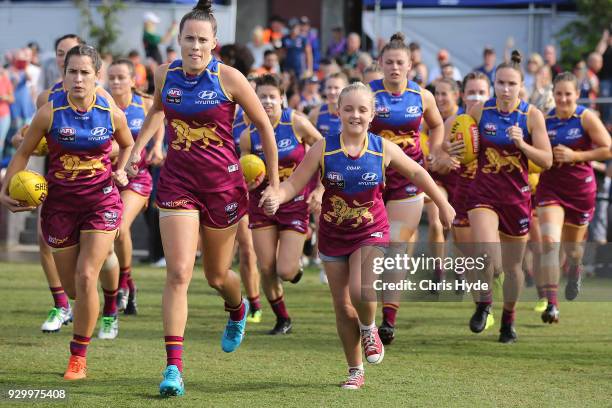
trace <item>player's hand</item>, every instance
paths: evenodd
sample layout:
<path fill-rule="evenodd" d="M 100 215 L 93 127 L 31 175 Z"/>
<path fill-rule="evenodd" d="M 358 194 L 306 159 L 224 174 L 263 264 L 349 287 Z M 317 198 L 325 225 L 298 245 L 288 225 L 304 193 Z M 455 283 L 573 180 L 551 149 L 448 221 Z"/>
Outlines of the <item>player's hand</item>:
<path fill-rule="evenodd" d="M 129 177 L 134 177 L 138 174 L 139 170 L 139 165 L 141 158 L 140 151 L 137 151 L 139 152 L 133 150 L 127 164 L 125 168 L 125 171 Z"/>
<path fill-rule="evenodd" d="M 255 189 L 261 185 L 265 178 L 265 176 L 263 172 L 256 177 L 256 178 L 250 182 L 247 183 L 247 187 L 248 191 L 251 191 Z"/>
<path fill-rule="evenodd" d="M 146 163 L 150 165 L 157 166 L 158 166 L 162 163 L 164 159 L 163 150 L 161 145 L 155 144 L 148 153 L 146 157 Z"/>
<path fill-rule="evenodd" d="M 12 146 L 16 149 L 18 149 L 22 142 L 23 142 L 25 135 L 26 132 L 29 127 L 29 125 L 24 125 L 23 127 L 14 134 L 11 140 L 11 142 Z"/>
<path fill-rule="evenodd" d="M 442 225 L 445 229 L 450 229 L 452 225 L 454 219 L 456 215 L 454 208 L 446 201 L 439 209 L 439 218 Z"/>
<path fill-rule="evenodd" d="M 129 183 L 128 178 L 125 170 L 117 169 L 116 171 L 112 173 L 112 176 L 118 186 L 123 187 L 124 187 Z"/>
<path fill-rule="evenodd" d="M 465 145 L 463 140 L 458 140 L 454 142 L 446 142 L 444 146 L 444 150 L 448 153 L 448 155 L 455 158 L 459 158 L 463 156 L 465 152 Z"/>
<path fill-rule="evenodd" d="M 0 204 L 4 206 L 14 213 L 19 212 L 27 211 L 31 211 L 37 208 L 33 206 L 29 206 L 25 203 L 15 200 L 8 195 L 6 190 L 2 189 L 0 192 Z"/>
<path fill-rule="evenodd" d="M 280 200 L 279 193 L 277 189 L 272 188 L 272 186 L 268 186 L 264 191 L 258 205 L 260 208 L 263 206 L 265 214 L 269 216 L 274 215 L 278 209 L 280 205 Z"/>
<path fill-rule="evenodd" d="M 448 174 L 451 170 L 458 169 L 460 166 L 458 160 L 452 157 L 445 152 L 440 152 L 437 154 L 429 156 L 429 164 L 428 169 L 434 172 L 441 174 Z"/>
<path fill-rule="evenodd" d="M 522 129 L 517 122 L 514 126 L 509 127 L 507 130 L 507 134 L 511 141 L 513 141 L 515 145 L 518 149 L 522 150 L 525 145 L 527 144 L 524 140 L 523 130 Z"/>
<path fill-rule="evenodd" d="M 310 213 L 316 214 L 320 213 L 321 209 L 322 199 L 324 188 L 318 187 L 312 191 L 307 200 L 308 209 Z"/>
<path fill-rule="evenodd" d="M 572 163 L 577 161 L 577 153 L 573 150 L 563 145 L 557 145 L 552 149 L 554 161 L 558 163 Z"/>

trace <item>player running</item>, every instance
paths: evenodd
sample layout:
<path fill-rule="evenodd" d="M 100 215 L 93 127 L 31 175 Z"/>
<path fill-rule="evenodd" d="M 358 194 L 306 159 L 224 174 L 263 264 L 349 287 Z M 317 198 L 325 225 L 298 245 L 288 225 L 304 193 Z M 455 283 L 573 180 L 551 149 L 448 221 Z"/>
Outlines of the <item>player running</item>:
<path fill-rule="evenodd" d="M 313 191 L 307 186 L 290 202 L 286 203 L 272 216 L 267 216 L 258 205 L 262 193 L 267 186 L 262 176 L 249 185 L 249 227 L 253 234 L 253 241 L 262 277 L 263 290 L 276 317 L 276 324 L 269 334 L 288 334 L 292 328 L 292 321 L 286 309 L 282 281 L 298 282 L 303 274 L 300 261 L 308 226 L 309 206 L 320 208 L 322 186 Z M 303 159 L 307 148 L 323 137 L 308 120 L 291 109 L 282 109 L 283 94 L 280 79 L 272 75 L 265 75 L 257 79 L 256 92 L 274 130 L 278 150 L 279 176 L 281 180 L 287 179 Z M 254 154 L 265 160 L 260 135 L 255 127 L 252 125 L 241 134 L 241 151 L 243 155 Z"/>
<path fill-rule="evenodd" d="M 138 175 L 130 178 L 127 186 L 120 188 L 122 201 L 124 205 L 123 214 L 119 235 L 115 244 L 114 251 L 117 256 L 120 270 L 117 300 L 118 309 L 128 314 L 137 314 L 136 297 L 136 289 L 131 275 L 132 251 L 131 225 L 139 213 L 146 209 L 152 188 L 152 178 L 147 166 L 152 161 L 158 165 L 163 158 L 162 147 L 164 132 L 161 126 L 155 136 L 155 143 L 149 154 L 143 149 Z M 110 64 L 108 71 L 108 78 L 111 94 L 118 107 L 124 111 L 133 139 L 137 138 L 147 112 L 152 105 L 152 99 L 135 90 L 135 69 L 133 63 L 128 59 L 119 59 Z M 102 337 L 113 334 L 112 323 L 103 320 L 100 333 Z M 115 163 L 112 168 L 117 168 Z"/>
<path fill-rule="evenodd" d="M 506 273 L 503 286 L 504 298 L 502 320 L 499 341 L 503 343 L 515 342 L 517 338 L 514 326 L 515 308 L 523 283 L 522 263 L 531 216 L 530 193 L 528 182 L 528 159 L 544 169 L 552 165 L 552 155 L 542 113 L 534 107 L 519 99 L 518 95 L 524 79 L 520 66 L 521 58 L 519 51 L 513 51 L 510 62 L 501 63 L 497 68 L 494 85 L 496 97 L 473 107 L 469 112 L 479 126 L 480 148 L 478 155 L 478 168 L 475 178 L 478 182 L 472 182 L 468 216 L 477 254 L 486 258 L 486 265 L 480 273 L 480 279 L 488 284 L 488 290 L 482 291 L 474 313 L 470 321 L 470 329 L 476 333 L 482 332 L 486 325 L 492 302 L 491 289 L 492 276 Z"/>
<path fill-rule="evenodd" d="M 579 93 L 576 77 L 571 73 L 565 72 L 555 77 L 553 90 L 556 107 L 546 115 L 546 129 L 553 148 L 554 166 L 541 174 L 536 193 L 537 208 L 543 244 L 542 262 L 540 272 L 543 276 L 548 304 L 541 317 L 544 323 L 556 323 L 559 319 L 557 296 L 560 272 L 559 251 L 562 245 L 569 268 L 565 294 L 566 300 L 574 300 L 579 293 L 581 285 L 583 242 L 589 222 L 593 216 L 595 204 L 596 182 L 590 161 L 601 161 L 610 158 L 611 137 L 604 125 L 594 112 L 577 104 Z"/>
<path fill-rule="evenodd" d="M 54 301 L 54 305 L 49 312 L 47 318 L 40 328 L 44 333 L 54 332 L 58 332 L 62 326 L 67 324 L 72 321 L 72 311 L 66 294 L 62 286 L 57 268 L 53 259 L 51 248 L 45 243 L 40 232 L 40 215 L 38 218 L 38 240 L 40 261 Z M 83 43 L 80 37 L 74 34 L 68 34 L 58 38 L 55 42 L 56 64 L 63 77 L 65 57 L 68 51 L 72 48 Z M 64 91 L 62 80 L 53 85 L 50 89 L 44 91 L 36 98 L 36 108 L 39 109 L 52 99 Z M 25 127 L 15 134 L 12 139 L 12 144 L 17 149 L 22 142 L 28 126 Z"/>
<path fill-rule="evenodd" d="M 252 235 L 251 231 L 248 227 L 249 222 L 247 214 L 239 221 L 236 236 L 236 241 L 238 248 L 238 253 L 240 274 L 245 290 L 249 304 L 249 311 L 247 317 L 247 322 L 252 323 L 260 323 L 262 319 L 262 314 L 259 291 L 260 277 L 257 267 L 257 259 L 255 253 Z M 244 130 L 250 126 L 251 122 L 241 107 L 237 107 L 232 127 L 232 133 L 236 150 L 238 156 L 240 156 L 240 136 Z M 248 78 L 254 89 L 253 81 Z"/>
<path fill-rule="evenodd" d="M 455 193 L 459 179 L 459 163 L 449 156 L 444 156 L 444 163 L 432 163 L 433 156 L 429 156 L 426 161 L 428 169 L 435 166 L 439 171 L 430 171 L 430 173 L 449 202 L 454 206 L 454 199 Z M 447 78 L 443 78 L 435 83 L 435 89 L 434 96 L 436 103 L 438 109 L 445 124 L 450 116 L 454 117 L 465 112 L 458 104 L 459 88 L 456 81 Z M 436 258 L 441 259 L 444 257 L 445 243 L 445 232 L 439 220 L 438 210 L 434 203 L 426 196 L 424 206 L 428 219 L 428 239 L 430 246 L 430 253 Z M 444 278 L 444 269 L 436 267 L 433 273 L 433 282 L 441 282 Z M 423 124 L 421 132 L 426 135 L 428 134 L 427 124 Z M 428 136 L 424 141 L 428 142 Z"/>
<path fill-rule="evenodd" d="M 382 257 L 389 243 L 389 224 L 384 206 L 383 195 L 386 168 L 391 166 L 403 177 L 408 178 L 429 195 L 440 208 L 440 215 L 444 225 L 449 227 L 455 212 L 441 194 L 424 168 L 406 156 L 397 145 L 367 131 L 375 113 L 375 102 L 373 94 L 369 88 L 361 83 L 354 83 L 343 89 L 339 97 L 339 111 L 342 124 L 342 133 L 329 136 L 313 146 L 291 177 L 281 185 L 278 193 L 270 189 L 265 191 L 259 204 L 264 205 L 267 213 L 274 213 L 280 205 L 291 200 L 307 185 L 312 177 L 320 171 L 324 189 L 319 234 L 320 256 L 324 263 L 335 310 L 337 328 L 349 368 L 349 376 L 340 386 L 347 389 L 358 389 L 364 385 L 364 370 L 362 362 L 362 346 L 368 363 L 376 364 L 383 362 L 384 350 L 375 322 L 376 306 L 373 267 L 376 258 Z"/>
<path fill-rule="evenodd" d="M 381 51 L 380 62 L 384 75 L 383 79 L 371 82 L 370 86 L 376 97 L 376 114 L 371 125 L 371 131 L 399 146 L 405 154 L 419 164 L 424 166 L 423 153 L 420 147 L 419 136 L 420 124 L 424 120 L 428 127 L 431 153 L 437 163 L 445 153 L 441 151 L 444 134 L 443 122 L 433 96 L 429 91 L 422 89 L 415 83 L 406 79 L 411 67 L 410 52 L 402 33 L 395 33 Z M 384 198 L 390 225 L 391 242 L 413 242 L 416 238 L 415 234 L 422 214 L 424 199 L 422 192 L 410 180 L 403 177 L 392 168 L 387 171 Z M 381 338 L 385 344 L 390 344 L 394 338 L 396 316 L 399 305 L 397 297 L 390 298 L 383 291 L 383 319 L 380 329 Z M 401 280 L 404 275 L 398 272 L 396 279 Z"/>
<path fill-rule="evenodd" d="M 79 45 L 67 52 L 64 73 L 64 87 L 67 91 L 43 106 L 36 114 L 22 143 L 7 170 L 7 180 L 24 168 L 30 155 L 43 137 L 47 138 L 50 164 L 47 179 L 49 184 L 48 195 L 41 210 L 41 226 L 44 239 L 54 250 L 53 256 L 66 292 L 74 300 L 74 335 L 70 345 L 71 356 L 64 377 L 67 381 L 86 378 L 86 353 L 99 312 L 97 281 L 101 267 L 112 245 L 121 221 L 122 203 L 114 181 L 121 185 L 128 184 L 123 167 L 127 163 L 133 142 L 124 114 L 103 97 L 96 94 L 96 81 L 101 65 L 101 58 L 93 46 Z M 0 201 L 12 211 L 31 210 L 8 197 L 6 183 L 0 193 Z M 110 156 L 112 138 L 119 144 L 118 171 L 111 172 Z"/>
<path fill-rule="evenodd" d="M 141 152 L 165 119 L 169 146 L 167 156 L 161 171 L 156 201 L 160 211 L 160 228 L 167 265 L 167 275 L 162 302 L 167 364 L 159 390 L 162 396 L 184 395 L 182 352 L 187 313 L 187 292 L 192 275 L 199 235 L 202 239 L 204 270 L 209 285 L 217 290 L 225 302 L 229 317 L 221 342 L 222 351 L 233 352 L 239 347 L 244 336 L 249 303 L 242 298 L 239 277 L 230 270 L 236 233 L 237 224 L 247 211 L 247 192 L 232 138 L 232 125 L 236 104 L 240 104 L 260 132 L 263 149 L 266 158 L 268 179 L 271 189 L 278 189 L 278 167 L 276 146 L 272 127 L 254 91 L 244 76 L 234 68 L 222 64 L 210 53 L 217 45 L 216 34 L 217 22 L 211 10 L 212 1 L 200 0 L 190 12 L 183 16 L 179 25 L 179 42 L 181 49 L 181 59 L 159 66 L 155 74 L 155 92 L 153 104 L 147 115 L 130 160 L 129 172 L 135 174 L 141 159 Z"/>

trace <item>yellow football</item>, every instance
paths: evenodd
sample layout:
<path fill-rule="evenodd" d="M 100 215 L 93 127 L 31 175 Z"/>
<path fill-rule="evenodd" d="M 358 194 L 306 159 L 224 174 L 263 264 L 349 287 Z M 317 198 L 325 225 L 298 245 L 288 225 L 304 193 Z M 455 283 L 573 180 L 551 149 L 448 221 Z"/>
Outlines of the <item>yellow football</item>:
<path fill-rule="evenodd" d="M 466 114 L 462 114 L 457 116 L 451 128 L 450 138 L 450 142 L 463 141 L 465 149 L 463 156 L 458 158 L 461 164 L 469 164 L 477 158 L 479 150 L 479 134 L 478 127 L 474 119 L 470 116 Z"/>
<path fill-rule="evenodd" d="M 537 186 L 539 182 L 540 174 L 538 173 L 530 173 L 528 176 L 528 180 L 530 188 L 531 194 L 535 194 L 536 192 Z"/>
<path fill-rule="evenodd" d="M 46 156 L 48 153 L 48 146 L 47 141 L 45 136 L 43 136 L 37 146 L 33 152 L 34 155 L 39 156 Z"/>
<path fill-rule="evenodd" d="M 26 204 L 29 206 L 38 206 L 46 199 L 48 188 L 47 182 L 43 176 L 33 171 L 27 170 L 22 170 L 14 175 L 10 180 L 9 189 L 9 193 L 10 197 Z"/>
<path fill-rule="evenodd" d="M 538 166 L 530 160 L 528 162 L 528 173 L 531 174 L 538 174 L 542 173 L 543 169 L 542 168 Z"/>
<path fill-rule="evenodd" d="M 420 132 L 420 137 L 419 137 L 421 149 L 424 155 L 424 157 L 428 157 L 429 155 L 429 149 L 428 136 L 429 135 L 424 132 Z"/>
<path fill-rule="evenodd" d="M 256 155 L 252 154 L 248 154 L 240 158 L 240 163 L 245 180 L 249 183 L 253 181 L 261 174 L 266 174 L 266 168 L 263 160 Z"/>

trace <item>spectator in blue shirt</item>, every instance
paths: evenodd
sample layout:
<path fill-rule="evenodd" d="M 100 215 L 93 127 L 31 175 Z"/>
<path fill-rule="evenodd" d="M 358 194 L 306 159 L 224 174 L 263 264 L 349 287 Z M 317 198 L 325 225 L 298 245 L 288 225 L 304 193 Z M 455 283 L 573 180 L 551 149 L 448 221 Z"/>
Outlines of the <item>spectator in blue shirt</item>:
<path fill-rule="evenodd" d="M 301 30 L 301 34 L 307 38 L 312 50 L 313 72 L 318 71 L 319 67 L 319 62 L 321 57 L 320 44 L 317 29 L 311 27 L 310 21 L 307 16 L 302 16 L 300 19 Z"/>
<path fill-rule="evenodd" d="M 476 71 L 481 72 L 488 76 L 491 84 L 493 84 L 495 75 L 496 67 L 496 55 L 495 50 L 491 47 L 485 47 L 483 54 L 483 65 L 480 66 L 474 69 Z"/>
<path fill-rule="evenodd" d="M 301 28 L 298 20 L 294 18 L 289 21 L 289 27 L 290 33 L 282 38 L 282 48 L 284 51 L 284 58 L 282 64 L 282 70 L 290 73 L 293 72 L 298 80 L 312 75 L 313 66 L 312 49 L 307 38 L 301 34 Z"/>
<path fill-rule="evenodd" d="M 336 27 L 332 28 L 332 40 L 329 44 L 326 55 L 328 59 L 334 59 L 340 57 L 344 52 L 346 48 L 346 39 L 343 33 L 343 29 L 340 25 Z"/>

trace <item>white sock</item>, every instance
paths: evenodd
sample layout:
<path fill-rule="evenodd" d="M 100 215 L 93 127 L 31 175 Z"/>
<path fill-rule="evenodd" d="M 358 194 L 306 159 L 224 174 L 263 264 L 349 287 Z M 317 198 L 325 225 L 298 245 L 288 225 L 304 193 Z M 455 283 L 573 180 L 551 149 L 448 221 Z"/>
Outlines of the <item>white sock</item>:
<path fill-rule="evenodd" d="M 355 370 L 364 371 L 364 367 L 363 363 L 358 366 L 354 367 L 349 367 L 349 371 Z"/>
<path fill-rule="evenodd" d="M 373 329 L 377 326 L 376 325 L 374 320 L 370 325 L 366 325 L 362 324 L 360 320 L 358 320 L 360 331 L 368 331 Z"/>

